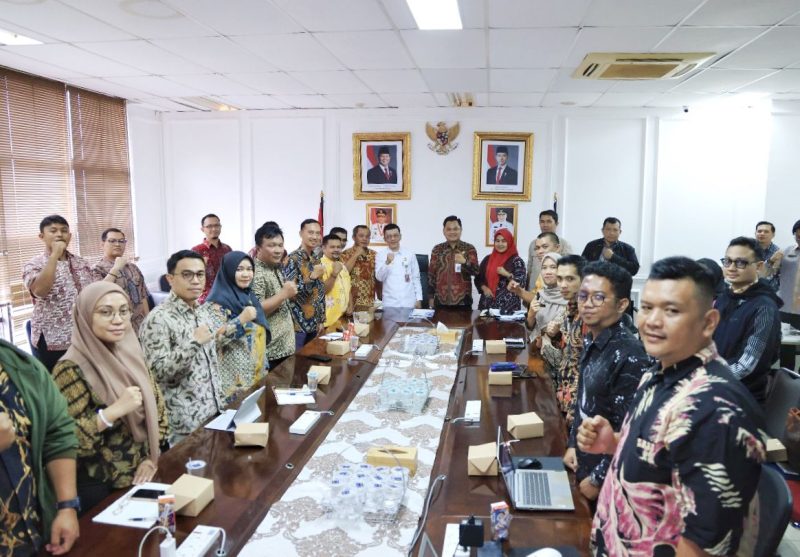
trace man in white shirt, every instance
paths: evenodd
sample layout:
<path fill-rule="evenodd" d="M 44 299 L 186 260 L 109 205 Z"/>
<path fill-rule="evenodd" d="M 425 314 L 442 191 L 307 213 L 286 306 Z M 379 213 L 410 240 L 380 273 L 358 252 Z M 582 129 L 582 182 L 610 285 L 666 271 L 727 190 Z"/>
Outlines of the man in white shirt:
<path fill-rule="evenodd" d="M 384 229 L 384 238 L 388 247 L 378 252 L 376 258 L 376 279 L 383 283 L 382 298 L 384 307 L 408 307 L 421 308 L 422 290 L 419 269 L 415 254 L 400 248 L 401 232 L 399 226 L 392 223 L 386 225 Z"/>
<path fill-rule="evenodd" d="M 514 232 L 513 224 L 507 220 L 508 215 L 505 209 L 501 208 L 496 210 L 497 221 L 491 223 L 490 228 L 490 241 L 493 242 L 495 236 L 499 230 L 506 229 L 510 231 L 513 236 Z"/>

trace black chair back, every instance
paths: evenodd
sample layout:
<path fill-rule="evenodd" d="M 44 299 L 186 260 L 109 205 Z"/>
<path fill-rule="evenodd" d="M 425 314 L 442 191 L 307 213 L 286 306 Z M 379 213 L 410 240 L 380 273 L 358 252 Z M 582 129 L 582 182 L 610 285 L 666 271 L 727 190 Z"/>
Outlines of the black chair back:
<path fill-rule="evenodd" d="M 772 437 L 779 439 L 783 438 L 788 411 L 793 407 L 800 407 L 800 374 L 781 367 L 775 371 L 767 400 L 765 404 L 766 431 Z"/>
<path fill-rule="evenodd" d="M 416 257 L 420 273 L 420 278 L 422 290 L 422 308 L 429 309 L 429 299 L 430 295 L 428 278 L 429 274 L 429 256 L 426 254 L 416 254 Z"/>
<path fill-rule="evenodd" d="M 775 555 L 790 519 L 792 510 L 792 494 L 781 473 L 769 465 L 762 465 L 761 474 L 757 494 L 759 501 L 759 528 L 754 557 L 771 557 Z"/>
<path fill-rule="evenodd" d="M 159 285 L 162 292 L 170 292 L 171 288 L 169 282 L 167 281 L 166 274 L 160 276 L 159 281 Z"/>

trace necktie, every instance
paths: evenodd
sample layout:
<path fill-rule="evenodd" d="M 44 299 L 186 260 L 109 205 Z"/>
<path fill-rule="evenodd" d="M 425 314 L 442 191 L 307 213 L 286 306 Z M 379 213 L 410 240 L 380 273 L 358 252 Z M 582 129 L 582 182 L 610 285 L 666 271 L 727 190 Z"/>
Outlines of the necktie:
<path fill-rule="evenodd" d="M 386 179 L 388 180 L 390 179 L 390 175 L 388 169 L 389 168 L 384 168 L 384 174 Z"/>
<path fill-rule="evenodd" d="M 500 184 L 501 180 L 502 170 L 499 166 L 496 175 L 496 184 Z"/>

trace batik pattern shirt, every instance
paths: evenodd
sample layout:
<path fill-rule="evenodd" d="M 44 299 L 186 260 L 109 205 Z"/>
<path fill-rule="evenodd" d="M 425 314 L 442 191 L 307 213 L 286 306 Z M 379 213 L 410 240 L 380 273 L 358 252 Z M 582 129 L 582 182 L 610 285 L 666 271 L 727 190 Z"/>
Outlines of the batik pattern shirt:
<path fill-rule="evenodd" d="M 21 395 L 4 370 L 0 366 L 0 411 L 8 415 L 16 431 L 16 442 L 4 451 L 0 452 L 0 545 L 5 555 L 26 555 L 30 554 L 40 547 L 43 540 L 40 532 L 42 527 L 38 509 L 37 488 L 33 471 L 30 435 L 31 422 Z"/>
<path fill-rule="evenodd" d="M 325 294 L 325 328 L 336 328 L 340 323 L 341 318 L 346 314 L 350 302 L 351 290 L 351 277 L 344 266 L 338 275 L 337 275 L 333 286 L 329 292 Z M 325 268 L 325 272 L 322 277 L 322 281 L 327 281 L 331 276 L 333 272 L 334 261 L 323 255 L 321 262 Z"/>
<path fill-rule="evenodd" d="M 572 424 L 573 418 L 574 402 L 577 390 L 580 358 L 583 348 L 583 337 L 585 333 L 583 323 L 578 314 L 577 301 L 568 302 L 566 311 L 561 321 L 559 339 L 546 349 L 542 347 L 542 356 L 550 361 L 555 370 L 554 378 L 556 398 L 561 411 L 565 416 L 568 428 Z"/>
<path fill-rule="evenodd" d="M 711 555 L 753 555 L 758 526 L 758 499 L 756 492 L 765 451 L 762 411 L 741 383 L 730 372 L 712 344 L 693 356 L 665 370 L 653 369 L 644 375 L 623 426 L 617 448 L 599 498 L 591 535 L 593 552 L 600 556 L 674 556 L 680 538 L 685 537 Z"/>
<path fill-rule="evenodd" d="M 200 325 L 206 325 L 213 333 L 213 321 L 210 308 L 204 305 L 190 306 L 171 291 L 167 299 L 148 314 L 141 327 L 140 338 L 146 361 L 164 395 L 170 426 L 170 444 L 175 444 L 221 410 L 223 406 L 224 399 L 219 381 L 218 361 L 214 339 L 202 345 L 194 339 L 194 332 Z"/>
<path fill-rule="evenodd" d="M 53 351 L 67 350 L 71 344 L 72 324 L 72 309 L 79 291 L 94 281 L 90 264 L 84 259 L 66 251 L 66 260 L 58 260 L 53 285 L 47 295 L 42 298 L 35 297 L 32 292 L 34 308 L 31 320 L 31 344 L 37 346 L 42 335 L 45 337 L 48 350 Z M 35 280 L 49 261 L 49 255 L 43 254 L 35 257 L 23 267 L 23 281 L 26 288 L 30 291 Z"/>
<path fill-rule="evenodd" d="M 503 267 L 512 274 L 511 279 L 503 276 L 499 276 L 498 285 L 493 297 L 486 296 L 482 291 L 482 286 L 486 285 L 486 269 L 490 256 L 486 256 L 481 263 L 479 272 L 474 281 L 476 287 L 481 294 L 479 300 L 478 309 L 498 309 L 504 314 L 510 314 L 521 308 L 521 300 L 517 295 L 507 289 L 510 280 L 514 280 L 523 285 L 525 278 L 525 263 L 520 257 L 516 256 L 509 258 Z"/>
<path fill-rule="evenodd" d="M 763 259 L 764 263 L 762 276 L 770 287 L 772 287 L 777 293 L 780 289 L 780 267 L 775 268 L 770 262 L 770 258 L 779 251 L 779 247 L 772 241 L 768 247 L 763 250 Z"/>
<path fill-rule="evenodd" d="M 298 294 L 290 303 L 294 324 L 295 332 L 316 333 L 319 325 L 325 323 L 325 288 L 321 278 L 313 279 L 309 276 L 313 273 L 313 266 L 320 264 L 320 259 L 313 254 L 309 255 L 307 251 L 301 247 L 290 254 L 288 264 L 284 272 L 285 279 L 296 281 Z"/>
<path fill-rule="evenodd" d="M 217 273 L 221 267 L 223 256 L 232 251 L 232 249 L 229 245 L 225 244 L 220 241 L 219 246 L 215 246 L 209 242 L 207 238 L 203 240 L 204 241 L 191 249 L 203 256 L 206 266 L 206 280 L 204 290 L 197 303 L 203 303 L 208 295 L 214 282 Z"/>
<path fill-rule="evenodd" d="M 143 460 L 149 458 L 150 452 L 147 441 L 137 442 L 123 420 L 114 423 L 114 427 L 98 431 L 97 422 L 97 411 L 106 407 L 105 403 L 92 390 L 79 367 L 71 360 L 60 360 L 53 370 L 53 379 L 67 401 L 69 414 L 75 420 L 78 443 L 77 466 L 91 478 L 97 481 L 109 484 L 114 488 L 123 488 L 131 486 L 136 470 Z M 158 414 L 159 436 L 161 444 L 167 440 L 169 432 L 169 424 L 162 394 L 151 374 Z"/>
<path fill-rule="evenodd" d="M 266 348 L 266 356 L 268 360 L 275 360 L 292 355 L 295 351 L 294 325 L 288 300 L 283 300 L 278 308 L 271 314 L 266 316 L 270 327 L 271 339 Z M 254 276 L 251 288 L 259 300 L 263 301 L 279 293 L 283 287 L 284 281 L 283 274 L 279 267 L 271 267 L 258 259 L 254 259 L 255 263 Z"/>
<path fill-rule="evenodd" d="M 614 431 L 619 431 L 643 374 L 653 365 L 653 361 L 645 352 L 641 342 L 619 322 L 605 329 L 594 340 L 590 334 L 584 338 L 583 352 L 580 358 L 578 384 L 574 405 L 574 415 L 568 447 L 576 448 L 578 467 L 576 474 L 578 481 L 588 477 L 595 486 L 602 486 L 612 455 L 600 455 L 585 453 L 577 448 L 576 438 L 578 429 L 583 420 L 598 415 L 602 416 L 609 421 Z"/>
<path fill-rule="evenodd" d="M 472 306 L 472 282 L 471 278 L 478 274 L 479 266 L 476 248 L 470 244 L 459 240 L 453 248 L 446 242 L 436 245 L 433 249 L 430 257 L 428 276 L 431 296 L 435 298 L 435 304 L 447 306 L 457 306 L 461 305 Z M 465 257 L 466 263 L 460 264 L 460 270 L 456 270 L 455 256 L 458 252 Z"/>
<path fill-rule="evenodd" d="M 132 306 L 131 321 L 134 331 L 138 334 L 139 329 L 149 310 L 148 301 L 149 292 L 147 288 L 145 279 L 140 269 L 134 264 L 129 262 L 118 272 L 119 278 L 114 277 L 114 283 L 120 286 L 128 295 L 131 301 Z M 93 277 L 95 281 L 99 281 L 104 280 L 111 270 L 113 266 L 114 262 L 103 257 L 92 269 Z"/>
<path fill-rule="evenodd" d="M 375 288 L 376 251 L 366 248 L 366 253 L 359 255 L 353 268 L 350 272 L 351 284 L 351 288 L 355 309 L 359 311 L 373 307 L 376 293 Z M 345 262 L 349 261 L 354 255 L 356 247 L 354 246 L 343 251 L 341 255 L 341 260 Z"/>

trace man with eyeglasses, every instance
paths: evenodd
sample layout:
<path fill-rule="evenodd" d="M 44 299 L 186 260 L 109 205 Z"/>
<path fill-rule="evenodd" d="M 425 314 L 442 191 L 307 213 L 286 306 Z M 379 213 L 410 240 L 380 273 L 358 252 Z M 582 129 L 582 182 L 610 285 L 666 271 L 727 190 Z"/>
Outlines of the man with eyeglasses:
<path fill-rule="evenodd" d="M 113 282 L 122 287 L 128 295 L 132 303 L 131 324 L 137 336 L 142 322 L 150 310 L 148 302 L 149 292 L 142 272 L 131 259 L 124 255 L 127 242 L 124 232 L 117 228 L 107 228 L 101 235 L 104 256 L 92 269 L 92 273 L 95 280 Z"/>
<path fill-rule="evenodd" d="M 720 322 L 713 337 L 720 355 L 727 361 L 733 373 L 748 389 L 757 401 L 763 405 L 766 400 L 769 368 L 779 355 L 781 335 L 779 308 L 784 304 L 774 290 L 759 274 L 764 265 L 761 249 L 754 238 L 738 237 L 731 241 L 721 262 L 728 287 L 717 299 L 716 307 L 720 314 Z"/>
<path fill-rule="evenodd" d="M 205 261 L 206 269 L 205 285 L 202 294 L 198 300 L 198 303 L 203 304 L 214 282 L 217 273 L 221 266 L 223 256 L 233 250 L 230 246 L 221 242 L 220 238 L 221 230 L 221 223 L 219 217 L 214 214 L 207 214 L 201 220 L 201 230 L 205 236 L 203 242 L 193 247 L 192 250 L 200 254 Z"/>
<path fill-rule="evenodd" d="M 148 314 L 141 327 L 140 339 L 147 364 L 163 392 L 170 423 L 170 444 L 174 445 L 221 410 L 223 405 L 223 395 L 219 383 L 218 362 L 214 334 L 211 329 L 212 309 L 198 302 L 205 283 L 206 265 L 201 255 L 191 250 L 182 250 L 171 255 L 167 262 L 167 278 L 172 288 L 167 299 Z"/>
<path fill-rule="evenodd" d="M 645 352 L 642 344 L 621 322 L 630 301 L 632 277 L 623 267 L 607 262 L 593 262 L 584 267 L 583 278 L 577 297 L 579 315 L 587 330 L 579 365 L 580 369 L 573 413 L 574 418 L 563 463 L 575 472 L 580 491 L 589 501 L 596 501 L 612 459 L 610 455 L 590 454 L 577 448 L 578 428 L 585 419 L 600 416 L 609 422 L 614 432 L 619 431 L 642 376 L 653 362 Z"/>

